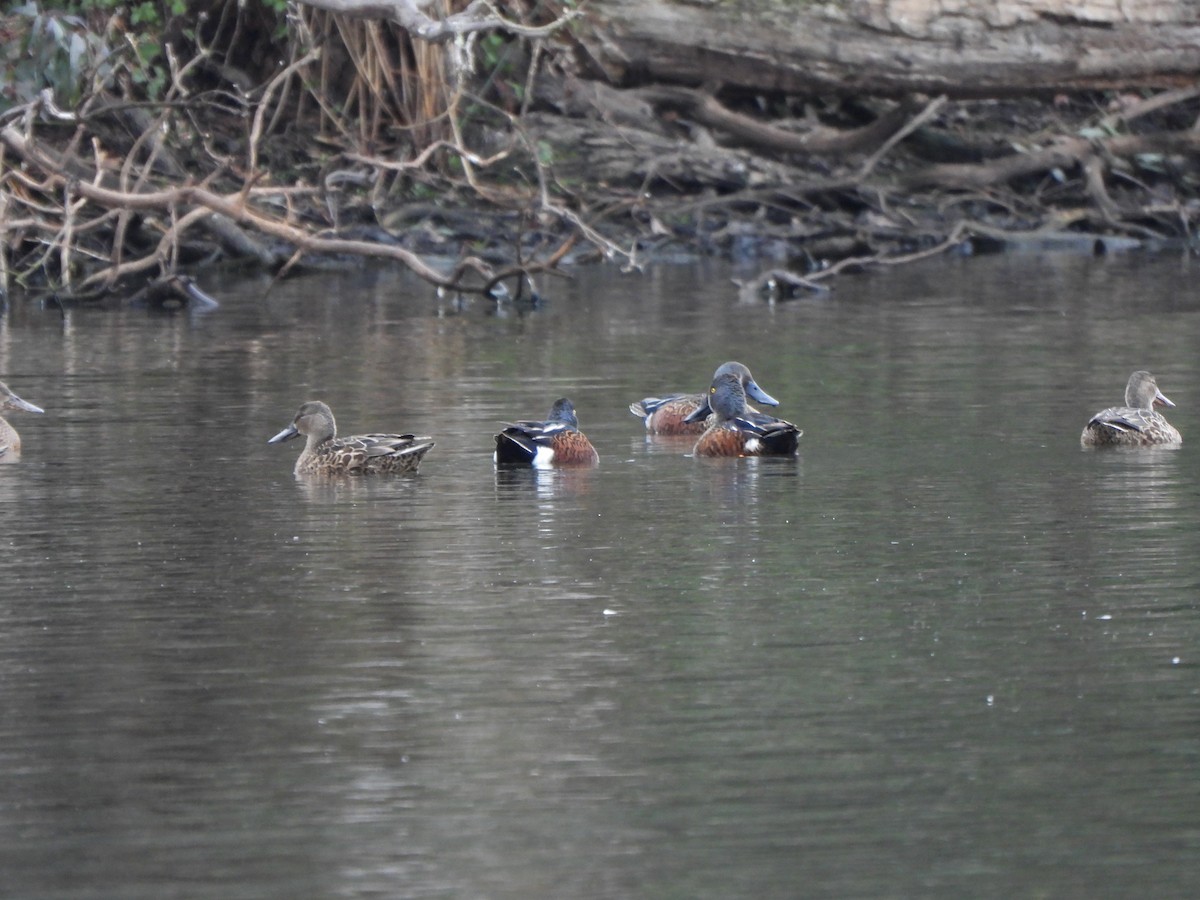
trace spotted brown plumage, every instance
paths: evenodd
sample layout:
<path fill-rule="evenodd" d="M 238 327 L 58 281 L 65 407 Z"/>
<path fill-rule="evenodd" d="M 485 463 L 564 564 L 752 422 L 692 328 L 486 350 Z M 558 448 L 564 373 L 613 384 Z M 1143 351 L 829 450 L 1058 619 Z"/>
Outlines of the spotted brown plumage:
<path fill-rule="evenodd" d="M 15 428 L 0 416 L 0 461 L 12 461 L 19 457 L 21 448 L 21 439 Z M 41 414 L 45 411 L 39 407 L 20 398 L 4 383 L 0 381 L 0 411 L 21 411 Z"/>
<path fill-rule="evenodd" d="M 1125 406 L 1107 408 L 1091 418 L 1081 434 L 1081 444 L 1088 447 L 1122 446 L 1178 445 L 1183 442 L 1178 430 L 1168 422 L 1164 416 L 1155 410 L 1155 406 L 1175 407 L 1173 403 L 1161 392 L 1153 375 L 1149 371 L 1139 370 L 1131 375 L 1125 390 Z"/>
<path fill-rule="evenodd" d="M 417 471 L 424 456 L 435 444 L 430 437 L 411 434 L 389 434 L 375 433 L 341 437 L 336 437 L 336 424 L 331 410 L 324 402 L 310 401 L 301 405 L 292 423 L 267 442 L 281 443 L 301 435 L 306 437 L 305 447 L 296 461 L 294 472 L 298 475 L 328 474 L 332 475 L 397 474 Z"/>

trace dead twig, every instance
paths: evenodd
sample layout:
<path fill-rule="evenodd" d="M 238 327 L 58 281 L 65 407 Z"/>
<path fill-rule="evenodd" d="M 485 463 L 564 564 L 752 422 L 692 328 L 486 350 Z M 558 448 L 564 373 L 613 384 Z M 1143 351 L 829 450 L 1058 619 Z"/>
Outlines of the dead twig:
<path fill-rule="evenodd" d="M 309 51 L 276 74 L 266 86 L 255 111 L 248 144 L 247 172 L 252 174 L 258 171 L 258 162 L 259 146 L 263 133 L 263 121 L 275 92 L 297 72 L 321 58 L 320 48 L 309 50 Z M 250 187 L 249 177 L 245 186 L 248 191 Z"/>
<path fill-rule="evenodd" d="M 873 153 L 862 165 L 857 174 L 858 178 L 864 180 L 872 173 L 879 162 L 892 148 L 935 116 L 948 100 L 947 95 L 941 95 L 928 103 L 921 112 L 907 122 L 888 137 L 880 148 Z"/>
<path fill-rule="evenodd" d="M 201 186 L 189 185 L 154 191 L 129 193 L 70 178 L 61 165 L 46 154 L 15 127 L 0 128 L 0 141 L 27 162 L 41 169 L 49 185 L 58 185 L 64 192 L 64 208 L 76 208 L 79 197 L 109 209 L 151 210 L 165 212 L 177 207 L 189 210 L 169 232 L 175 239 L 187 226 L 217 212 L 232 221 L 287 241 L 303 252 L 336 255 L 342 254 L 389 259 L 401 262 L 425 280 L 437 286 L 471 291 L 480 289 L 463 283 L 463 277 L 474 271 L 486 279 L 494 277 L 490 268 L 478 260 L 464 260 L 448 275 L 438 271 L 412 252 L 400 247 L 363 241 L 320 237 L 249 206 L 242 191 L 228 195 L 221 195 Z M 156 263 L 158 256 L 154 254 L 136 262 L 110 268 L 89 277 L 88 283 L 133 271 L 141 271 Z M 56 242 L 65 253 L 66 242 Z M 63 265 L 69 269 L 69 258 L 64 258 Z"/>
<path fill-rule="evenodd" d="M 581 15 L 579 10 L 569 10 L 556 20 L 544 26 L 529 26 L 503 18 L 487 0 L 474 0 L 463 10 L 439 20 L 430 17 L 421 9 L 429 3 L 418 0 L 300 0 L 307 6 L 350 17 L 388 20 L 396 22 L 419 40 L 435 43 L 444 43 L 459 37 L 478 32 L 502 30 L 521 37 L 532 38 L 547 37 Z"/>
<path fill-rule="evenodd" d="M 875 147 L 903 127 L 913 109 L 913 100 L 908 100 L 878 117 L 874 122 L 857 129 L 839 129 L 819 127 L 804 133 L 789 131 L 729 109 L 709 94 L 691 88 L 655 86 L 620 92 L 657 105 L 670 107 L 709 127 L 717 129 L 750 146 L 774 153 L 828 154 L 859 152 Z"/>
<path fill-rule="evenodd" d="M 1043 173 L 1055 169 L 1068 169 L 1084 160 L 1098 150 L 1114 157 L 1131 157 L 1144 154 L 1194 154 L 1200 151 L 1200 133 L 1188 130 L 1144 135 L 1123 135 L 1092 139 L 1077 137 L 1064 138 L 1041 150 L 1015 154 L 981 164 L 942 164 L 928 167 L 899 178 L 900 185 L 908 188 L 935 187 L 962 190 L 980 190 L 993 185 L 1010 182 L 1022 177 Z"/>
<path fill-rule="evenodd" d="M 826 268 L 810 274 L 807 278 L 813 282 L 824 281 L 849 268 L 865 268 L 873 266 L 892 266 L 908 264 L 923 259 L 939 255 L 960 244 L 969 231 L 969 226 L 963 222 L 958 222 L 949 234 L 935 245 L 912 253 L 894 255 L 878 254 L 867 256 L 845 258 Z"/>

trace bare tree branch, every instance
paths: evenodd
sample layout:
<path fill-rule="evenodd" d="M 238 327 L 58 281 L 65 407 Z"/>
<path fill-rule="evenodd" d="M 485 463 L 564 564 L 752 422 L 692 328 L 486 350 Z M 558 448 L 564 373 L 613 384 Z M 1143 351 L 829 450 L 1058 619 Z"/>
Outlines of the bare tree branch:
<path fill-rule="evenodd" d="M 406 29 L 413 37 L 433 43 L 445 43 L 461 35 L 484 31 L 502 30 L 522 37 L 537 38 L 548 36 L 581 14 L 575 10 L 567 11 L 562 17 L 544 26 L 529 26 L 504 18 L 485 0 L 473 0 L 466 9 L 440 20 L 432 18 L 422 10 L 430 0 L 300 0 L 304 5 L 349 17 L 392 21 Z"/>
<path fill-rule="evenodd" d="M 463 282 L 467 273 L 472 270 L 489 283 L 495 275 L 485 263 L 473 258 L 463 260 L 448 274 L 437 271 L 415 254 L 401 247 L 370 242 L 317 236 L 247 205 L 243 190 L 224 196 L 201 186 L 186 185 L 158 191 L 126 192 L 75 179 L 63 164 L 50 157 L 15 126 L 0 128 L 0 141 L 28 163 L 34 165 L 47 175 L 47 185 L 56 185 L 63 193 L 63 207 L 72 214 L 63 228 L 64 238 L 58 248 L 65 253 L 70 247 L 74 212 L 78 207 L 72 205 L 72 198 L 90 201 L 108 209 L 150 210 L 170 213 L 174 209 L 186 210 L 167 233 L 175 241 L 184 227 L 215 213 L 235 222 L 289 242 L 301 251 L 328 254 L 346 254 L 391 259 L 401 262 L 422 278 L 439 287 L 477 292 L 480 288 Z M 170 244 L 164 239 L 154 253 L 137 261 L 108 268 L 89 277 L 87 283 L 103 282 L 117 275 L 149 268 L 165 256 Z"/>

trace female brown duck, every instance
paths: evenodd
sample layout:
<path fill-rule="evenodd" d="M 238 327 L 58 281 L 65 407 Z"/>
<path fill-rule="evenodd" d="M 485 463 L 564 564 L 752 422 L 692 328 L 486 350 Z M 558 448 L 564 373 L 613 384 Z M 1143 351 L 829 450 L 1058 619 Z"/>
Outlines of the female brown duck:
<path fill-rule="evenodd" d="M 1170 407 L 1175 405 L 1160 391 L 1153 375 L 1149 371 L 1138 370 L 1131 375 L 1125 391 L 1125 406 L 1108 408 L 1094 415 L 1082 431 L 1081 440 L 1082 446 L 1130 446 L 1177 445 L 1182 443 L 1181 434 L 1161 414 L 1154 410 L 1155 405 Z"/>
<path fill-rule="evenodd" d="M 295 475 L 394 474 L 417 471 L 423 456 L 435 444 L 429 437 L 406 434 L 368 434 L 336 438 L 336 424 L 330 408 L 321 401 L 309 401 L 300 407 L 292 423 L 267 442 L 281 443 L 301 435 L 306 435 L 306 444 L 294 467 Z"/>
<path fill-rule="evenodd" d="M 18 433 L 4 418 L 0 416 L 0 461 L 7 462 L 15 461 L 20 456 L 21 442 Z M 4 383 L 0 381 L 0 411 L 16 410 L 40 414 L 45 410 L 23 400 L 10 390 Z"/>

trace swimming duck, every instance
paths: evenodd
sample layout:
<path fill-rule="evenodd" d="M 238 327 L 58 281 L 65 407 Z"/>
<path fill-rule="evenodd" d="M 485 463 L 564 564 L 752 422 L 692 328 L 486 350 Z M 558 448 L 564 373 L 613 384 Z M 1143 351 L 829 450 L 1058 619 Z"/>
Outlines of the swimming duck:
<path fill-rule="evenodd" d="M 411 434 L 371 434 L 337 437 L 335 420 L 329 406 L 319 401 L 310 401 L 301 405 L 292 423 L 267 442 L 281 443 L 301 435 L 306 435 L 306 446 L 296 461 L 294 472 L 298 475 L 323 474 L 397 474 L 417 471 L 425 453 L 435 445 L 430 437 Z"/>
<path fill-rule="evenodd" d="M 521 421 L 506 424 L 504 430 L 495 435 L 496 448 L 493 461 L 498 465 L 527 465 L 535 467 L 595 465 L 600 457 L 586 436 L 578 430 L 578 421 L 572 401 L 561 397 L 553 405 L 545 421 Z"/>
<path fill-rule="evenodd" d="M 1105 409 L 1091 418 L 1081 434 L 1082 446 L 1139 446 L 1179 444 L 1183 441 L 1179 431 L 1154 409 L 1155 405 L 1170 407 L 1176 406 L 1159 389 L 1155 378 L 1149 371 L 1139 370 L 1131 375 L 1125 390 L 1125 406 Z"/>
<path fill-rule="evenodd" d="M 791 456 L 796 454 L 801 431 L 791 422 L 747 410 L 745 393 L 738 375 L 729 372 L 716 374 L 705 403 L 715 420 L 698 439 L 693 450 L 693 456 L 718 457 L 735 457 L 773 455 Z M 705 417 L 705 407 L 700 407 L 689 416 L 693 421 Z"/>
<path fill-rule="evenodd" d="M 7 461 L 12 461 L 20 455 L 21 441 L 17 432 L 4 418 L 0 416 L 0 459 Z M 42 408 L 23 400 L 14 393 L 4 383 L 0 381 L 0 412 L 8 410 L 15 410 L 41 414 L 45 412 Z"/>
<path fill-rule="evenodd" d="M 663 435 L 701 435 L 709 425 L 704 418 L 689 422 L 684 420 L 701 407 L 707 405 L 707 395 L 700 393 L 687 394 L 679 393 L 660 398 L 650 397 L 630 404 L 629 409 L 631 413 L 643 419 L 648 433 Z M 739 362 L 731 361 L 723 364 L 717 369 L 713 379 L 724 374 L 737 374 L 746 395 L 760 403 L 771 406 L 778 406 L 778 401 L 764 391 L 754 380 L 748 368 Z M 752 412 L 758 412 L 752 407 L 747 408 Z"/>

